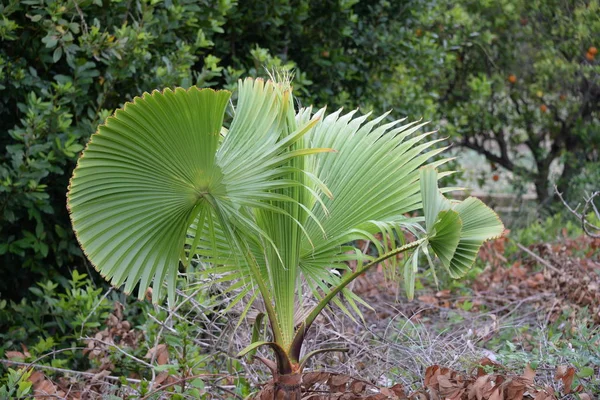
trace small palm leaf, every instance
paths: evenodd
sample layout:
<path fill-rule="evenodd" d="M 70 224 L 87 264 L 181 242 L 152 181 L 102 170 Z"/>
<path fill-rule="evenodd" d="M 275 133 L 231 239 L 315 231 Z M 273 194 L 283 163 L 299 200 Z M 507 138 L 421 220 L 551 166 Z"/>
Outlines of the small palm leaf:
<path fill-rule="evenodd" d="M 354 118 L 355 112 L 343 115 L 340 110 L 325 117 L 307 137 L 313 146 L 335 149 L 335 154 L 320 154 L 309 157 L 306 168 L 326 184 L 333 195 L 331 198 L 323 198 L 321 204 L 313 203 L 313 211 L 322 226 L 318 226 L 311 219 L 307 223 L 308 238 L 304 238 L 302 243 L 301 268 L 312 288 L 322 289 L 321 283 L 336 280 L 330 276 L 330 270 L 349 260 L 356 260 L 361 266 L 364 255 L 360 251 L 349 254 L 344 244 L 360 239 L 368 240 L 375 244 L 380 255 L 396 246 L 396 238 L 403 239 L 403 229 L 415 225 L 416 220 L 408 218 L 404 215 L 420 208 L 419 168 L 434 156 L 441 152 L 444 148 L 432 148 L 440 140 L 428 140 L 432 132 L 415 134 L 424 124 L 412 123 L 401 125 L 402 120 L 382 123 L 388 114 L 367 121 L 369 114 Z M 397 260 L 392 258 L 385 261 L 392 267 L 396 266 Z M 383 232 L 381 245 L 374 236 Z M 439 165 L 448 160 L 442 160 L 432 165 Z M 314 294 L 318 295 L 318 290 L 313 289 Z M 351 301 L 357 298 L 348 297 Z"/>
<path fill-rule="evenodd" d="M 462 222 L 462 227 L 459 242 L 449 267 L 450 276 L 456 279 L 466 274 L 473 264 L 480 248 L 485 241 L 497 238 L 501 236 L 504 230 L 504 226 L 495 212 L 484 204 L 480 199 L 470 197 L 454 206 L 452 209 L 458 213 Z"/>
<path fill-rule="evenodd" d="M 463 201 L 453 204 L 443 196 L 437 187 L 438 173 L 434 168 L 425 167 L 420 170 L 423 207 L 429 244 L 452 278 L 459 278 L 465 275 L 473 264 L 480 248 L 484 242 L 501 236 L 505 228 L 495 212 L 478 199 L 470 197 Z"/>
<path fill-rule="evenodd" d="M 458 213 L 453 210 L 447 210 L 439 212 L 439 218 L 433 227 L 433 233 L 429 240 L 429 243 L 434 252 L 440 259 L 442 263 L 446 268 L 450 268 L 451 262 L 454 256 L 461 237 L 462 222 Z"/>

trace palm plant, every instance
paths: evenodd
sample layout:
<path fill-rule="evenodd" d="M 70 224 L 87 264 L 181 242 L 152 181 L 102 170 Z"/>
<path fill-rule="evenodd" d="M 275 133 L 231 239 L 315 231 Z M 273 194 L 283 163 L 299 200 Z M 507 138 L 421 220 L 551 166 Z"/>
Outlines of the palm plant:
<path fill-rule="evenodd" d="M 273 371 L 277 390 L 293 398 L 298 396 L 302 369 L 313 352 L 301 358 L 303 338 L 319 314 L 333 302 L 349 314 L 358 313 L 361 300 L 348 289 L 348 284 L 380 262 L 402 270 L 406 293 L 412 299 L 419 256 L 423 253 L 433 269 L 435 255 L 453 278 L 460 278 L 470 268 L 483 241 L 502 235 L 503 227 L 495 213 L 474 197 L 458 203 L 446 199 L 439 188 L 436 168 L 448 160 L 427 161 L 445 149 L 433 147 L 439 140 L 429 140 L 430 133 L 416 133 L 423 124 L 384 121 L 387 114 L 368 121 L 369 115 L 361 116 L 303 108 L 296 112 L 289 80 L 285 76 L 275 82 L 249 79 L 239 82 L 237 103 L 228 130 L 224 126 L 224 115 L 230 101 L 230 92 L 195 88 L 158 91 L 138 97 L 106 121 L 92 137 L 73 174 L 67 200 L 73 226 L 84 252 L 104 277 L 129 293 L 137 287 L 141 298 L 151 286 L 155 303 L 163 297 L 164 287 L 169 301 L 173 303 L 178 271 L 193 262 L 202 266 L 204 272 L 223 282 L 230 281 L 235 303 L 244 298 L 259 299 L 270 324 L 270 341 L 253 341 L 240 355 L 252 352 L 259 346 L 270 346 L 275 356 L 274 361 L 262 359 Z M 377 245 L 377 255 L 365 254 L 350 244 L 359 239 L 368 239 Z M 302 300 L 311 294 L 315 300 L 311 308 Z M 417 239 L 407 243 L 404 239 L 407 230 Z M 423 217 L 406 217 L 422 208 Z M 400 262 L 398 254 L 413 251 Z M 357 262 L 354 271 L 346 263 L 352 260 Z"/>

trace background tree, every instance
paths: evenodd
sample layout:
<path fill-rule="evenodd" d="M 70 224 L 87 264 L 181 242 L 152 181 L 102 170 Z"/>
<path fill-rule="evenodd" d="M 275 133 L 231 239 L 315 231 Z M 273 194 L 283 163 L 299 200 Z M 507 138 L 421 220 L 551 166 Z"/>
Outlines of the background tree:
<path fill-rule="evenodd" d="M 397 93 L 415 94 L 417 90 L 401 90 L 408 85 L 413 85 L 436 97 L 436 108 L 426 117 L 442 122 L 440 128 L 443 133 L 452 135 L 460 145 L 474 150 L 483 155 L 492 163 L 514 173 L 515 178 L 535 183 L 539 202 L 548 203 L 551 199 L 551 187 L 549 180 L 553 162 L 564 166 L 558 177 L 560 191 L 568 191 L 568 184 L 578 175 L 587 173 L 589 182 L 598 181 L 598 170 L 593 164 L 599 161 L 600 127 L 600 63 L 597 56 L 600 34 L 600 6 L 598 1 L 472 1 L 461 1 L 421 2 L 424 12 L 418 6 L 403 38 L 407 51 L 396 71 Z M 409 113 L 418 114 L 422 109 L 418 103 Z"/>

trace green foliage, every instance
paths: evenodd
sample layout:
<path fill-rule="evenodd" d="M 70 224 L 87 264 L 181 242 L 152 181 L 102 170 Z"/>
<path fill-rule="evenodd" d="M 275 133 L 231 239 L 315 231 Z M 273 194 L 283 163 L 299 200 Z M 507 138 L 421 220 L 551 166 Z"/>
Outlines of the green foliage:
<path fill-rule="evenodd" d="M 119 385 L 105 388 L 102 398 L 135 399 L 154 391 L 155 395 L 163 393 L 180 394 L 197 398 L 206 392 L 204 378 L 227 370 L 232 374 L 241 375 L 242 367 L 236 360 L 228 359 L 224 351 L 217 351 L 204 343 L 205 337 L 213 338 L 217 329 L 225 329 L 228 322 L 218 314 L 226 298 L 210 298 L 201 293 L 192 296 L 187 293 L 177 297 L 176 311 L 153 306 L 148 302 L 131 301 L 122 306 L 114 295 L 100 298 L 99 290 L 82 290 L 93 285 L 85 276 L 74 273 L 74 277 L 65 288 L 50 282 L 32 289 L 39 301 L 14 303 L 3 300 L 0 304 L 2 323 L 9 326 L 9 331 L 0 335 L 0 358 L 23 362 L 33 362 L 37 365 L 81 371 L 93 368 L 109 368 L 111 375 L 123 378 Z M 14 369 L 0 364 L 0 398 L 29 398 L 33 389 L 28 379 L 34 369 Z M 175 385 L 157 390 L 151 388 L 149 384 L 154 370 L 155 375 L 165 372 L 177 379 L 184 376 L 188 378 Z M 101 353 L 95 357 L 90 351 L 90 341 L 82 338 L 97 338 L 99 332 L 106 343 L 111 342 L 114 346 L 99 344 L 95 347 Z M 149 368 L 151 350 L 156 344 L 163 345 L 168 358 L 155 359 Z M 250 386 L 245 377 L 241 376 L 236 380 L 236 391 L 241 395 L 249 395 Z M 141 377 L 143 383 L 133 384 L 123 377 L 134 375 Z M 206 311 L 202 318 L 194 319 L 194 310 L 197 306 Z M 52 371 L 42 370 L 49 379 L 54 380 Z M 119 313 L 122 320 L 111 323 Z M 138 360 L 146 360 L 148 364 L 142 364 Z M 54 305 L 45 309 L 45 304 Z"/>
<path fill-rule="evenodd" d="M 64 274 L 71 264 L 81 265 L 83 260 L 69 225 L 65 207 L 65 196 L 69 175 L 83 143 L 112 110 L 134 95 L 158 87 L 180 85 L 205 84 L 222 73 L 210 52 L 213 36 L 222 32 L 226 14 L 233 5 L 225 0 L 214 7 L 187 1 L 176 4 L 148 1 L 113 1 L 108 8 L 98 1 L 75 2 L 64 0 L 24 1 L 12 0 L 1 5 L 2 21 L 0 28 L 0 82 L 2 93 L 0 100 L 0 258 L 4 278 L 0 288 L 0 292 L 18 298 L 23 290 L 39 278 L 52 279 L 57 272 Z M 196 63 L 205 64 L 197 71 L 192 71 Z"/>
<path fill-rule="evenodd" d="M 525 246 L 529 246 L 538 243 L 553 243 L 562 238 L 574 238 L 583 235 L 580 222 L 573 218 L 565 212 L 561 212 L 554 215 L 539 219 L 532 222 L 525 227 L 511 231 L 510 237 L 515 240 L 508 242 L 507 253 L 508 255 L 518 252 L 515 242 Z"/>
<path fill-rule="evenodd" d="M 16 370 L 8 367 L 8 373 L 0 381 L 0 397 L 4 399 L 22 399 L 29 398 L 34 384 L 28 380 L 33 372 L 32 369 L 21 368 Z"/>
<path fill-rule="evenodd" d="M 98 288 L 83 274 L 73 271 L 72 278 L 63 284 L 56 283 L 50 280 L 39 283 L 29 289 L 32 295 L 32 300 L 24 298 L 18 302 L 2 300 L 0 304 L 0 324 L 8 329 L 0 334 L 2 344 L 0 350 L 19 348 L 22 343 L 28 347 L 32 357 L 37 357 L 57 347 L 61 348 L 69 346 L 79 338 L 97 329 L 106 319 L 111 308 L 110 301 L 100 295 L 104 289 Z"/>

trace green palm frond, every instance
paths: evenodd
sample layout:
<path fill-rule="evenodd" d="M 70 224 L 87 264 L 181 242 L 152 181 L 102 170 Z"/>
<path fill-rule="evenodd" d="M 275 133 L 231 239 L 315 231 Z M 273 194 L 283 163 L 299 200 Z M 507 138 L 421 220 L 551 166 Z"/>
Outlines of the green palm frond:
<path fill-rule="evenodd" d="M 371 240 L 377 247 L 380 254 L 396 246 L 396 239 L 402 240 L 406 228 L 419 230 L 418 219 L 404 216 L 419 209 L 421 205 L 419 178 L 419 168 L 445 149 L 433 147 L 440 140 L 427 140 L 431 133 L 415 134 L 424 125 L 415 122 L 402 125 L 400 120 L 383 124 L 386 114 L 367 122 L 369 115 L 354 118 L 355 111 L 342 115 L 340 110 L 323 119 L 305 138 L 312 146 L 332 148 L 336 153 L 309 156 L 306 163 L 308 171 L 325 184 L 332 194 L 332 198 L 323 198 L 321 203 L 312 204 L 316 220 L 321 221 L 321 227 L 311 220 L 307 221 L 308 236 L 302 242 L 301 267 L 316 295 L 322 288 L 322 282 L 335 281 L 335 277 L 331 277 L 329 270 L 351 258 L 360 262 L 364 256 L 355 252 L 349 257 L 343 245 L 358 239 Z M 375 235 L 382 232 L 383 241 L 380 245 Z M 440 160 L 431 165 L 439 166 L 448 160 Z M 396 267 L 396 259 L 388 259 L 392 266 Z M 300 115 L 311 111 L 301 110 Z"/>
<path fill-rule="evenodd" d="M 437 186 L 438 174 L 434 168 L 424 167 L 421 171 L 421 192 L 423 196 L 423 207 L 428 238 L 428 242 L 434 252 L 440 259 L 452 278 L 459 278 L 465 275 L 473 264 L 480 248 L 484 242 L 501 236 L 504 230 L 504 226 L 495 212 L 478 199 L 469 197 L 463 201 L 452 204 L 449 200 L 445 198 Z"/>
<path fill-rule="evenodd" d="M 137 98 L 107 120 L 92 137 L 73 174 L 68 195 L 68 204 L 74 229 L 85 253 L 98 270 L 116 286 L 125 285 L 125 290 L 129 292 L 139 283 L 140 298 L 154 280 L 153 296 L 155 300 L 160 297 L 162 282 L 166 279 L 173 294 L 180 255 L 189 221 L 198 210 L 208 204 L 205 200 L 205 195 L 225 196 L 221 170 L 214 161 L 225 109 L 230 96 L 230 92 L 192 89 L 186 91 L 182 89 L 158 91 Z"/>
<path fill-rule="evenodd" d="M 246 247 L 240 237 L 246 235 L 274 246 L 269 236 L 256 222 L 250 208 L 270 207 L 265 200 L 274 198 L 273 189 L 297 186 L 298 182 L 290 178 L 285 166 L 293 159 L 320 150 L 288 151 L 317 121 L 313 120 L 300 129 L 280 135 L 289 113 L 284 103 L 292 95 L 274 83 L 248 79 L 240 84 L 240 99 L 229 131 L 221 138 L 224 112 L 230 97 L 230 92 L 198 88 L 156 91 L 136 99 L 117 112 L 93 135 L 74 172 L 68 196 L 68 203 L 74 228 L 84 251 L 98 270 L 116 286 L 125 285 L 125 290 L 130 293 L 139 283 L 139 297 L 154 282 L 153 299 L 160 299 L 162 282 L 166 281 L 171 297 L 174 292 L 176 275 L 183 252 L 186 233 L 195 220 L 196 237 L 225 240 L 230 248 L 237 248 L 232 253 L 247 261 Z M 281 194 L 280 201 L 294 203 L 295 199 Z M 255 283 L 262 278 L 258 275 L 252 277 Z M 220 237 L 214 227 L 220 227 Z M 277 212 L 286 212 L 274 207 Z"/>

